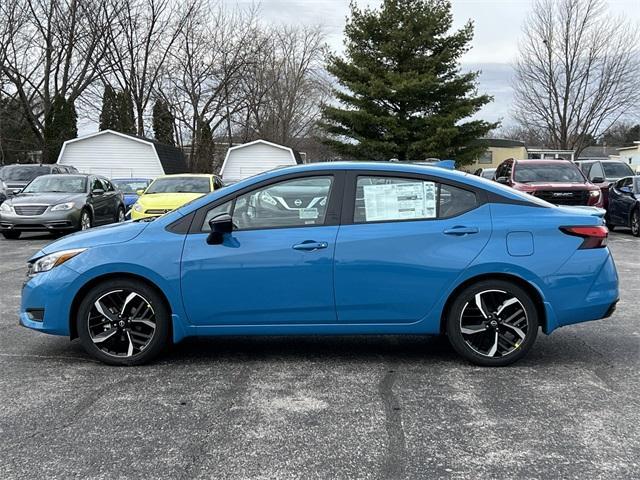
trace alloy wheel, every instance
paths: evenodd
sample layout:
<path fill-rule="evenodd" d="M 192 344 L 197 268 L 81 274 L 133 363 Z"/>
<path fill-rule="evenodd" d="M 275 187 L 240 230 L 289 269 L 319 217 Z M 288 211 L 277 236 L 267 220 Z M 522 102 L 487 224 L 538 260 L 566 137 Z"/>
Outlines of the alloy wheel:
<path fill-rule="evenodd" d="M 120 209 L 118 211 L 118 222 L 121 223 L 125 221 L 125 214 L 124 210 Z"/>
<path fill-rule="evenodd" d="M 88 213 L 87 212 L 83 212 L 81 216 L 81 230 L 87 230 L 91 228 L 91 219 Z"/>
<path fill-rule="evenodd" d="M 144 351 L 150 344 L 156 331 L 156 315 L 149 301 L 137 292 L 130 290 L 121 289 L 111 291 L 99 297 L 94 303 L 89 312 L 88 319 L 88 330 L 91 341 L 105 354 L 116 357 L 131 357 Z"/>
<path fill-rule="evenodd" d="M 502 290 L 485 290 L 475 294 L 473 301 L 467 302 L 463 307 L 459 323 L 462 336 L 465 342 L 474 352 L 485 357 L 494 358 L 505 357 L 517 350 L 525 340 L 529 330 L 529 324 L 526 309 L 517 297 Z"/>

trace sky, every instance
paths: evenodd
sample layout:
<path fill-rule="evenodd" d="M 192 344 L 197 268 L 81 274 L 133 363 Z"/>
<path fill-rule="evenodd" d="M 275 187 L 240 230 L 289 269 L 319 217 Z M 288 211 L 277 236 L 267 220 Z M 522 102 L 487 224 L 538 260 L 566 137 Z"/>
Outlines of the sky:
<path fill-rule="evenodd" d="M 494 96 L 494 101 L 483 108 L 479 116 L 490 121 L 502 120 L 505 125 L 512 123 L 509 114 L 513 96 L 511 86 L 512 72 L 511 63 L 516 59 L 518 43 L 523 23 L 532 6 L 532 0 L 452 0 L 454 20 L 454 28 L 461 26 L 470 19 L 474 20 L 475 32 L 471 50 L 463 57 L 463 69 L 481 71 L 479 82 L 479 91 Z M 342 49 L 344 23 L 349 11 L 349 0 L 262 0 L 259 4 L 264 22 L 280 24 L 322 26 L 326 33 L 329 46 L 336 52 Z M 611 14 L 640 21 L 640 0 L 608 0 Z M 249 6 L 256 3 L 254 0 L 222 0 L 228 6 Z M 376 7 L 381 4 L 381 0 L 357 0 L 358 5 Z"/>

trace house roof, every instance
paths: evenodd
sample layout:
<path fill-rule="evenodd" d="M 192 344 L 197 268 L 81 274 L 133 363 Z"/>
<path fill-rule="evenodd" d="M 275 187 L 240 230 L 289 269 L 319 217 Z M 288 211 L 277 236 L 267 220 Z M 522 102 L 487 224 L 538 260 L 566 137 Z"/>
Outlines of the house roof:
<path fill-rule="evenodd" d="M 86 140 L 94 137 L 108 133 L 135 140 L 139 142 L 151 145 L 153 147 L 165 173 L 166 174 L 187 173 L 188 170 L 183 151 L 177 147 L 164 144 L 148 138 L 119 132 L 108 129 L 66 141 L 65 144 Z M 61 150 L 60 156 L 63 155 Z"/>
<path fill-rule="evenodd" d="M 525 142 L 517 140 L 506 139 L 494 138 L 483 138 L 478 140 L 489 147 L 498 147 L 507 148 L 522 147 L 526 147 Z"/>
<path fill-rule="evenodd" d="M 615 155 L 618 153 L 618 149 L 616 147 L 598 146 L 592 146 L 584 148 L 577 159 L 608 159 L 610 155 Z"/>

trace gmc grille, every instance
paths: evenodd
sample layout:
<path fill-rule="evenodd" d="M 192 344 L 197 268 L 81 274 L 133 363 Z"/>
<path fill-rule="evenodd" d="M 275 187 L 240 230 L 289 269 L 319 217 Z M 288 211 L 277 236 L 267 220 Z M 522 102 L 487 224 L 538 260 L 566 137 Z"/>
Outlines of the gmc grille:
<path fill-rule="evenodd" d="M 561 205 L 588 205 L 589 191 L 585 190 L 577 190 L 575 191 L 539 191 L 535 192 L 535 196 L 554 204 Z"/>

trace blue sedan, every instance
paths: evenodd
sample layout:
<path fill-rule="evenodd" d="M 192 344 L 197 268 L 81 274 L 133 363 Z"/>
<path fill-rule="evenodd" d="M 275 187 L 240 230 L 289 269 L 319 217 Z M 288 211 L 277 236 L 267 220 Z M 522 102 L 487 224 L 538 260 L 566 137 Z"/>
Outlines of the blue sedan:
<path fill-rule="evenodd" d="M 152 181 L 151 179 L 143 178 L 114 178 L 110 180 L 119 190 L 123 192 L 126 212 L 126 218 L 129 219 L 131 209 L 138 199 L 139 198 L 138 191 L 146 189 Z"/>
<path fill-rule="evenodd" d="M 112 365 L 142 364 L 157 356 L 168 344 L 188 337 L 222 335 L 446 334 L 456 352 L 477 365 L 503 366 L 522 358 L 531 348 L 540 329 L 547 334 L 562 326 L 611 316 L 618 299 L 618 277 L 607 243 L 608 231 L 600 217 L 583 208 L 559 207 L 496 183 L 464 173 L 420 165 L 357 162 L 304 165 L 267 172 L 212 193 L 159 218 L 99 228 L 66 237 L 48 245 L 28 261 L 29 278 L 23 289 L 20 322 L 35 331 L 78 338 L 90 356 Z"/>

